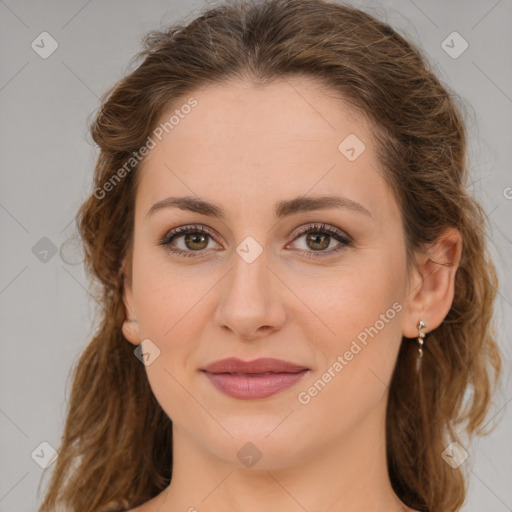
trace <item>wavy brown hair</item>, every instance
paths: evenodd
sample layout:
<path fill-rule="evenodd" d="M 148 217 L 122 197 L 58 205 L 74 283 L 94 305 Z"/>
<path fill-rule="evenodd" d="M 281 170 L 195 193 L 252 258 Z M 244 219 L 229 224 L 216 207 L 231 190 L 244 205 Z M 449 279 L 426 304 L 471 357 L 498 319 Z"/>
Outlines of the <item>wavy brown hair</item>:
<path fill-rule="evenodd" d="M 40 511 L 96 512 L 128 510 L 154 497 L 169 484 L 172 473 L 172 423 L 153 396 L 143 367 L 120 330 L 124 320 L 122 261 L 130 252 L 133 231 L 137 165 L 105 195 L 97 193 L 146 141 L 165 112 L 199 87 L 240 78 L 262 86 L 276 79 L 300 75 L 313 78 L 370 121 L 380 164 L 401 210 L 409 265 L 413 263 L 413 251 L 426 251 L 447 226 L 460 230 L 463 242 L 461 262 L 456 274 L 453 304 L 443 323 L 428 335 L 420 375 L 414 370 L 417 347 L 404 337 L 390 386 L 387 414 L 387 446 L 388 468 L 393 487 L 400 500 L 417 511 L 454 512 L 463 504 L 468 487 L 462 466 L 453 470 L 440 456 L 449 442 L 462 441 L 459 436 L 481 434 L 502 364 L 493 329 L 493 307 L 497 286 L 495 270 L 486 247 L 484 211 L 469 193 L 466 135 L 462 101 L 441 84 L 420 50 L 384 23 L 357 8 L 321 0 L 272 0 L 221 3 L 202 11 L 194 20 L 146 35 L 137 66 L 106 93 L 90 130 L 100 150 L 94 174 L 94 190 L 77 213 L 77 222 L 84 245 L 85 265 L 96 291 L 102 317 L 94 337 L 73 368 L 73 382 L 59 454 Z"/>

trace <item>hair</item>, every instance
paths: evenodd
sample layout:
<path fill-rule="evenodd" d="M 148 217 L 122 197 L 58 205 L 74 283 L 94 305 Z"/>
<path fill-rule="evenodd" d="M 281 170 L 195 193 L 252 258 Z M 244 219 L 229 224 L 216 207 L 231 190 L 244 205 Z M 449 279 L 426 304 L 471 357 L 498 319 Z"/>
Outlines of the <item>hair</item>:
<path fill-rule="evenodd" d="M 296 76 L 311 77 L 371 121 L 371 132 L 385 179 L 393 191 L 402 216 L 409 266 L 416 251 L 426 252 L 448 226 L 458 229 L 462 236 L 462 256 L 456 273 L 453 304 L 442 324 L 427 335 L 420 374 L 415 373 L 416 344 L 403 337 L 389 391 L 386 425 L 388 471 L 395 494 L 408 506 L 424 512 L 454 512 L 463 504 L 468 489 L 463 467 L 451 468 L 440 455 L 450 442 L 487 433 L 482 429 L 501 370 L 502 359 L 495 337 L 493 307 L 497 286 L 495 269 L 486 246 L 485 213 L 476 199 L 468 192 L 467 137 L 461 102 L 436 76 L 420 49 L 370 14 L 349 6 L 323 0 L 271 0 L 267 1 L 232 1 L 208 7 L 191 21 L 146 34 L 138 65 L 106 92 L 90 128 L 93 139 L 100 149 L 94 172 L 94 190 L 77 211 L 76 221 L 83 241 L 85 267 L 96 289 L 101 317 L 98 328 L 73 369 L 72 388 L 59 452 L 40 512 L 53 512 L 60 505 L 73 512 L 121 511 L 138 506 L 161 492 L 170 482 L 172 474 L 172 423 L 153 395 L 144 369 L 121 330 L 126 313 L 123 301 L 123 260 L 129 255 L 133 237 L 137 166 L 107 193 L 97 193 L 145 143 L 166 111 L 199 88 L 239 78 L 263 86 L 275 80 Z"/>

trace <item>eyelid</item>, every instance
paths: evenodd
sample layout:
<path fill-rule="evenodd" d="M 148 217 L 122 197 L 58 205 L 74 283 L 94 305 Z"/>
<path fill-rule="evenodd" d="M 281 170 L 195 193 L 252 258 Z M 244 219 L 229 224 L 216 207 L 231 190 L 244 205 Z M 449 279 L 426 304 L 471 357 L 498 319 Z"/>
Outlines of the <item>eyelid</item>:
<path fill-rule="evenodd" d="M 175 228 L 168 230 L 162 238 L 162 239 L 157 242 L 162 245 L 170 242 L 170 239 L 179 235 L 186 234 L 190 232 L 196 232 L 208 234 L 214 241 L 217 237 L 222 238 L 217 232 L 205 225 L 201 224 L 189 224 L 187 225 L 179 226 Z"/>
<path fill-rule="evenodd" d="M 345 232 L 340 229 L 330 225 L 323 223 L 309 223 L 298 227 L 298 228 L 289 235 L 294 237 L 292 241 L 303 234 L 310 232 L 315 232 L 315 230 L 328 232 L 328 233 L 343 239 L 346 243 L 352 243 L 353 239 Z"/>

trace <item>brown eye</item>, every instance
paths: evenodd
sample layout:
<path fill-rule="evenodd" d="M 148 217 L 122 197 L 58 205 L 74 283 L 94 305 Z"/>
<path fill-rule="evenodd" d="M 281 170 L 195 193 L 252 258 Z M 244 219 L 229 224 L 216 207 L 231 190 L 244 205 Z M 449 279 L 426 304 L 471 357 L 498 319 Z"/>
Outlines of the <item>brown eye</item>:
<path fill-rule="evenodd" d="M 195 250 L 202 250 L 206 248 L 208 244 L 209 235 L 196 233 L 192 234 L 193 233 L 189 233 L 184 236 L 184 241 L 185 245 L 188 249 Z"/>
<path fill-rule="evenodd" d="M 326 234 L 314 233 L 309 233 L 306 237 L 306 242 L 309 248 L 313 250 L 322 250 L 328 248 L 330 241 L 331 236 Z"/>
<path fill-rule="evenodd" d="M 203 251 L 210 249 L 215 249 L 222 248 L 219 244 L 215 243 L 214 235 L 204 226 L 198 225 L 191 225 L 189 226 L 181 226 L 170 231 L 160 240 L 159 244 L 166 247 L 167 251 L 183 256 L 190 256 L 201 255 Z"/>
<path fill-rule="evenodd" d="M 319 257 L 332 255 L 341 251 L 345 248 L 352 245 L 352 239 L 346 234 L 338 228 L 324 224 L 314 224 L 300 227 L 292 243 L 296 247 L 291 247 L 300 251 L 304 256 L 311 257 Z M 290 249 L 290 244 L 286 247 Z"/>

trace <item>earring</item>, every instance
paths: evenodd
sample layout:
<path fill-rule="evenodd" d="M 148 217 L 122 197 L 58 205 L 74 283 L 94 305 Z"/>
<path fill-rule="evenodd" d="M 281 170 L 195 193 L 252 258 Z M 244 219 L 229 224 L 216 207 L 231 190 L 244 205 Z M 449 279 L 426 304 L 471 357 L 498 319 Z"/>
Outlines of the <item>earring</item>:
<path fill-rule="evenodd" d="M 425 334 L 422 330 L 427 327 L 427 325 L 423 320 L 419 320 L 417 327 L 418 330 L 418 334 L 417 341 L 419 345 L 419 357 L 421 358 L 423 354 L 423 347 Z"/>

